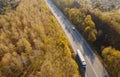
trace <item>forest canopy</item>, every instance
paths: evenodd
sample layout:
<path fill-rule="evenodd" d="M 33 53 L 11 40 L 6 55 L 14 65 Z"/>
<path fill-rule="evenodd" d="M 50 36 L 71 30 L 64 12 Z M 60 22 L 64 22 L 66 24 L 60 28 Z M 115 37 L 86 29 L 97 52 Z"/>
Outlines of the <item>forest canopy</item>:
<path fill-rule="evenodd" d="M 0 15 L 0 77 L 47 77 L 80 77 L 77 64 L 72 57 L 73 57 L 73 54 L 71 52 L 72 50 L 64 33 L 59 25 L 57 21 L 48 8 L 44 0 L 21 0 L 19 4 L 16 8 L 16 10 L 12 10 L 11 12 L 7 12 L 3 15 Z"/>

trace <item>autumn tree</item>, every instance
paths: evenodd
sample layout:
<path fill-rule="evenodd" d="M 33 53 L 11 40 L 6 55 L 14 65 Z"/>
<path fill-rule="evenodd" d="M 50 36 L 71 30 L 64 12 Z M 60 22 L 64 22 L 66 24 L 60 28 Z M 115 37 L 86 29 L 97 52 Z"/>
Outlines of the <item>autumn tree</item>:
<path fill-rule="evenodd" d="M 84 20 L 85 26 L 84 24 L 84 29 L 85 35 L 89 41 L 95 41 L 96 40 L 97 32 L 95 26 L 95 24 L 92 20 L 91 16 L 89 15 L 87 15 Z"/>
<path fill-rule="evenodd" d="M 119 63 L 120 65 L 120 51 L 117 50 L 111 47 L 107 47 L 103 49 L 102 54 L 104 60 L 107 65 L 106 68 L 107 66 L 108 71 L 112 77 L 115 77 L 113 76 L 118 77 L 119 77 L 120 67 Z M 111 72 L 111 70 L 112 70 L 112 71 Z"/>

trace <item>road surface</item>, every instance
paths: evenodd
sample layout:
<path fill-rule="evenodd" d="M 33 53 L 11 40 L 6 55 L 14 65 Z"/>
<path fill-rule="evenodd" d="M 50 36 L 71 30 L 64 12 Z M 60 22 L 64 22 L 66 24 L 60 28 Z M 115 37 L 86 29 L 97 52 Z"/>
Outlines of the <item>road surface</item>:
<path fill-rule="evenodd" d="M 96 54 L 95 54 L 87 43 L 81 35 L 76 29 L 73 29 L 74 25 L 73 26 L 70 22 L 64 15 L 54 4 L 51 0 L 45 0 L 47 4 L 51 11 L 58 21 L 65 33 L 72 47 L 75 54 L 76 54 L 76 50 L 79 49 L 83 55 L 87 64 L 86 68 L 85 77 L 109 77 L 109 76 L 105 69 L 98 58 L 97 58 Z"/>

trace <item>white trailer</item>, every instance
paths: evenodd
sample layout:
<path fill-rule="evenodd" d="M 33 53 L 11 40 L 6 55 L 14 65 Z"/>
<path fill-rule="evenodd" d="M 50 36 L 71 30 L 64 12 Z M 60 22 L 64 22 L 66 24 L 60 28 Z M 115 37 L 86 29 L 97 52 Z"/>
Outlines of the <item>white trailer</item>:
<path fill-rule="evenodd" d="M 78 61 L 84 70 L 86 69 L 86 63 L 84 58 L 80 50 L 78 48 L 77 51 L 77 55 L 76 55 L 78 59 Z"/>

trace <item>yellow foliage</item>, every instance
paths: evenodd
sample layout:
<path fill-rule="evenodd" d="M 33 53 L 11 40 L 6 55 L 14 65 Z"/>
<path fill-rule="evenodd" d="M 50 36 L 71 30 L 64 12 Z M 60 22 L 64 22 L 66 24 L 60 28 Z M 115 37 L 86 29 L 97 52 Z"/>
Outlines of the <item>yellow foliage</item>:
<path fill-rule="evenodd" d="M 0 72 L 6 77 L 10 76 L 11 77 L 15 77 L 22 76 L 20 77 L 38 76 L 38 71 L 40 77 L 46 76 L 47 77 L 62 77 L 79 76 L 78 67 L 74 60 L 72 58 L 71 49 L 67 40 L 67 39 L 57 21 L 51 13 L 47 5 L 46 5 L 44 0 L 21 0 L 20 4 L 19 5 L 16 9 L 15 11 L 12 11 L 4 15 L 0 16 L 0 53 L 2 60 L 0 63 L 1 66 L 1 64 L 5 64 L 5 66 L 4 67 L 0 66 Z M 68 6 L 67 2 L 64 6 Z M 72 0 L 69 0 L 69 2 L 70 4 Z M 60 66 L 63 64 L 64 64 L 64 66 Z M 9 56 L 8 54 L 9 51 Z"/>
<path fill-rule="evenodd" d="M 9 64 L 11 59 L 11 54 L 10 53 L 6 53 L 3 57 L 1 62 L 4 66 Z"/>
<path fill-rule="evenodd" d="M 120 68 L 119 64 L 120 62 L 120 51 L 117 50 L 111 47 L 106 47 L 108 48 L 104 48 L 103 52 L 102 50 L 102 55 L 106 64 L 107 64 L 107 68 L 109 72 L 112 72 L 109 74 L 113 77 L 113 76 L 118 77 L 119 76 Z M 110 71 L 111 69 L 112 71 Z"/>
<path fill-rule="evenodd" d="M 84 21 L 86 26 L 89 26 L 94 28 L 95 26 L 95 24 L 92 20 L 91 15 L 87 15 Z"/>
<path fill-rule="evenodd" d="M 88 25 L 85 29 L 85 32 L 90 30 L 90 27 Z"/>

